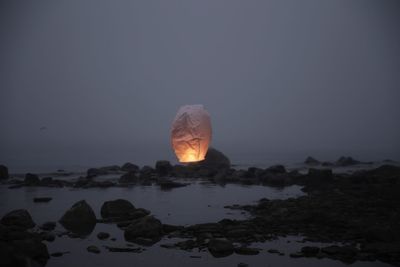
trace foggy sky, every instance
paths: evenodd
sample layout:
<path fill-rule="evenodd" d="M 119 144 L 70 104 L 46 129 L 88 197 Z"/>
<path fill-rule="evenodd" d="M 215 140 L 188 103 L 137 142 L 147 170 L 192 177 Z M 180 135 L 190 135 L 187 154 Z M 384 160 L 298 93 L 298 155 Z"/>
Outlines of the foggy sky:
<path fill-rule="evenodd" d="M 37 153 L 56 155 L 57 160 L 67 157 L 73 162 L 94 155 L 87 152 L 114 155 L 126 150 L 139 156 L 147 152 L 153 160 L 161 158 L 174 159 L 170 144 L 170 125 L 179 107 L 186 104 L 203 104 L 211 115 L 213 128 L 213 145 L 234 158 L 275 152 L 288 153 L 301 151 L 305 155 L 333 151 L 332 155 L 351 154 L 400 158 L 400 5 L 398 1 L 317 0 L 313 1 L 214 1 L 112 1 L 6 1 L 0 3 L 0 118 L 1 124 L 0 161 L 7 163 L 17 159 L 35 161 Z"/>

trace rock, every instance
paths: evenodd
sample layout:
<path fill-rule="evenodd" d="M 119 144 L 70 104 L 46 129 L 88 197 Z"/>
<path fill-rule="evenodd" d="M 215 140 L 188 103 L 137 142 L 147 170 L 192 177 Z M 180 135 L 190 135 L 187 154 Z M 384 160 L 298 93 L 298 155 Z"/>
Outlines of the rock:
<path fill-rule="evenodd" d="M 129 218 L 130 214 L 136 211 L 136 210 L 133 204 L 127 200 L 123 199 L 118 199 L 116 200 L 108 201 L 104 202 L 101 208 L 101 214 L 102 218 Z"/>
<path fill-rule="evenodd" d="M 244 246 L 236 248 L 234 250 L 236 254 L 243 255 L 258 255 L 260 251 L 258 251 L 260 250 L 255 248 L 243 247 Z"/>
<path fill-rule="evenodd" d="M 234 251 L 234 247 L 231 241 L 230 241 L 226 239 L 211 239 L 209 243 L 208 244 L 208 249 L 213 256 L 216 257 L 225 257 L 231 255 Z"/>
<path fill-rule="evenodd" d="M 100 249 L 96 246 L 92 245 L 87 247 L 87 251 L 93 253 L 98 254 L 100 253 Z"/>
<path fill-rule="evenodd" d="M 242 263 L 242 262 L 238 264 L 237 267 L 248 267 L 249 265 L 245 263 Z"/>
<path fill-rule="evenodd" d="M 110 252 L 128 252 L 139 253 L 143 251 L 143 249 L 141 248 L 133 248 L 119 247 L 115 247 L 105 246 L 106 249 Z"/>
<path fill-rule="evenodd" d="M 39 228 L 46 231 L 50 231 L 54 230 L 56 226 L 56 222 L 46 222 L 42 224 Z"/>
<path fill-rule="evenodd" d="M 53 252 L 55 253 L 51 253 L 50 256 L 53 257 L 59 257 L 64 256 L 62 255 L 69 253 L 67 252 Z"/>
<path fill-rule="evenodd" d="M 331 162 L 324 161 L 326 162 L 322 162 L 321 165 L 321 166 L 328 167 L 334 166 L 335 165 Z"/>
<path fill-rule="evenodd" d="M 53 183 L 53 178 L 51 177 L 45 177 L 40 180 L 40 185 L 45 186 L 47 186 Z"/>
<path fill-rule="evenodd" d="M 161 176 L 166 176 L 170 174 L 173 168 L 169 161 L 163 160 L 159 160 L 161 161 L 157 161 L 155 167 L 157 173 Z"/>
<path fill-rule="evenodd" d="M 1 224 L 8 226 L 14 226 L 18 227 L 22 229 L 29 229 L 34 227 L 35 225 L 28 211 L 24 209 L 20 209 L 18 210 L 14 210 L 10 212 L 3 216 L 1 220 Z"/>
<path fill-rule="evenodd" d="M 229 169 L 231 165 L 229 158 L 221 152 L 214 148 L 210 147 L 208 150 L 204 160 L 197 163 L 196 163 L 189 164 L 195 166 L 202 168 L 221 169 Z"/>
<path fill-rule="evenodd" d="M 0 165 L 0 180 L 4 179 L 8 179 L 9 178 L 9 174 L 8 169 L 6 166 L 2 165 Z"/>
<path fill-rule="evenodd" d="M 320 181 L 329 180 L 330 180 L 333 178 L 333 174 L 331 169 L 320 169 L 310 168 L 308 171 L 308 177 L 312 179 L 316 179 Z"/>
<path fill-rule="evenodd" d="M 96 223 L 96 217 L 94 212 L 92 208 L 87 204 L 85 200 L 81 200 L 73 205 L 69 210 L 67 210 L 60 220 L 60 222 L 66 229 L 71 231 L 74 233 L 81 235 L 85 235 L 90 234 L 93 230 Z"/>
<path fill-rule="evenodd" d="M 87 171 L 87 177 L 93 177 L 101 175 L 105 175 L 109 173 L 105 170 L 100 169 L 102 168 L 89 168 Z"/>
<path fill-rule="evenodd" d="M 145 179 L 152 178 L 152 176 L 155 171 L 152 167 L 148 166 L 143 166 L 141 170 L 140 171 L 140 179 Z"/>
<path fill-rule="evenodd" d="M 110 234 L 105 232 L 100 232 L 97 234 L 97 238 L 101 240 L 104 240 L 110 237 Z"/>
<path fill-rule="evenodd" d="M 36 264 L 32 262 L 32 265 L 28 265 L 31 266 L 38 266 L 36 265 L 42 266 L 46 265 L 47 261 L 50 257 L 48 251 L 47 246 L 38 239 L 32 238 L 30 239 L 16 240 L 12 241 L 11 245 L 14 249 L 14 254 L 16 250 L 17 251 L 18 251 L 17 257 L 24 259 L 25 263 L 30 261 L 25 259 L 27 258 L 32 259 Z"/>
<path fill-rule="evenodd" d="M 304 164 L 311 165 L 319 165 L 320 163 L 319 161 L 314 158 L 310 156 L 308 156 L 304 162 Z"/>
<path fill-rule="evenodd" d="M 138 182 L 138 177 L 136 175 L 136 171 L 131 171 L 127 173 L 122 175 L 119 179 L 118 182 L 121 183 L 130 184 Z"/>
<path fill-rule="evenodd" d="M 307 246 L 303 247 L 302 246 L 301 252 L 302 252 L 304 256 L 308 257 L 312 257 L 319 253 L 320 250 L 319 247 Z"/>
<path fill-rule="evenodd" d="M 124 164 L 123 165 L 121 168 L 122 171 L 131 172 L 135 172 L 135 173 L 139 171 L 139 167 L 136 165 L 128 162 Z"/>
<path fill-rule="evenodd" d="M 51 201 L 53 199 L 50 197 L 35 197 L 33 200 L 33 202 L 37 203 L 41 202 L 45 202 L 46 203 Z"/>
<path fill-rule="evenodd" d="M 264 171 L 268 173 L 278 174 L 282 174 L 286 173 L 286 170 L 284 166 L 282 165 L 274 165 L 269 167 Z"/>
<path fill-rule="evenodd" d="M 354 257 L 358 252 L 358 251 L 355 247 L 347 246 L 339 246 L 333 245 L 327 247 L 321 248 L 321 252 L 325 253 L 329 255 L 333 255 L 345 257 Z"/>
<path fill-rule="evenodd" d="M 38 175 L 30 173 L 27 173 L 25 176 L 24 183 L 27 185 L 34 186 L 39 184 L 40 183 L 40 179 L 39 179 Z"/>
<path fill-rule="evenodd" d="M 157 219 L 151 216 L 147 216 L 141 218 L 134 221 L 125 229 L 124 236 L 127 241 L 135 242 L 139 238 L 143 238 L 150 239 L 154 243 L 158 242 L 163 234 L 163 228 L 161 222 Z"/>
<path fill-rule="evenodd" d="M 300 258 L 305 256 L 301 253 L 299 252 L 295 252 L 297 253 L 293 253 L 289 254 L 290 257 L 295 258 Z"/>
<path fill-rule="evenodd" d="M 347 157 L 343 156 L 341 157 L 336 161 L 336 165 L 339 166 L 343 167 L 348 166 L 356 165 L 361 163 L 360 161 L 356 160 L 355 160 L 351 157 Z"/>
<path fill-rule="evenodd" d="M 182 183 L 170 180 L 171 179 L 159 179 L 157 182 L 157 183 L 161 188 L 162 189 L 166 190 L 169 189 L 174 188 L 187 186 L 189 184 L 183 183 Z"/>
<path fill-rule="evenodd" d="M 55 234 L 47 232 L 42 232 L 41 234 L 42 240 L 50 242 L 53 242 L 54 241 L 56 237 Z"/>

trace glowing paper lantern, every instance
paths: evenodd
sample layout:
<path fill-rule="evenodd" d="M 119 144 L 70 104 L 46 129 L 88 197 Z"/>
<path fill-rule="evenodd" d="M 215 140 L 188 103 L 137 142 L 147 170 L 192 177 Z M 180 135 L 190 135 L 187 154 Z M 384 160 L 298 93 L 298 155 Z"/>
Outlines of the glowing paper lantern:
<path fill-rule="evenodd" d="M 209 114 L 204 108 L 203 105 L 185 105 L 180 108 L 172 124 L 171 135 L 171 140 L 172 146 L 179 161 L 183 163 L 188 162 L 194 162 L 204 160 L 206 154 L 211 140 L 211 122 Z"/>

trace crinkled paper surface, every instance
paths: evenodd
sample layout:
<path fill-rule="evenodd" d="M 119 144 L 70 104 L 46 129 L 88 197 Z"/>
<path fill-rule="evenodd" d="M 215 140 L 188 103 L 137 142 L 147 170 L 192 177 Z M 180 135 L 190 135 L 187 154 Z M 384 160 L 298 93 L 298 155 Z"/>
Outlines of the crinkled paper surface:
<path fill-rule="evenodd" d="M 180 162 L 194 162 L 204 160 L 206 154 L 210 143 L 212 134 L 210 117 L 208 112 L 204 109 L 203 105 L 185 105 L 180 108 L 172 124 L 171 135 L 171 143 L 177 157 Z"/>

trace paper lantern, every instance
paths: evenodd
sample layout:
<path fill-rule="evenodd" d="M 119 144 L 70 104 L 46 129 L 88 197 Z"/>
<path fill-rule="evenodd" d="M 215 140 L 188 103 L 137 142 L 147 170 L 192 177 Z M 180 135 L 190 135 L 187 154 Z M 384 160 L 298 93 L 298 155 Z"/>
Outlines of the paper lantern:
<path fill-rule="evenodd" d="M 211 122 L 209 114 L 204 108 L 203 105 L 185 105 L 180 108 L 172 124 L 171 135 L 171 140 L 172 146 L 179 161 L 183 163 L 200 161 L 204 159 L 208 149 L 211 139 L 212 130 L 211 129 Z"/>

